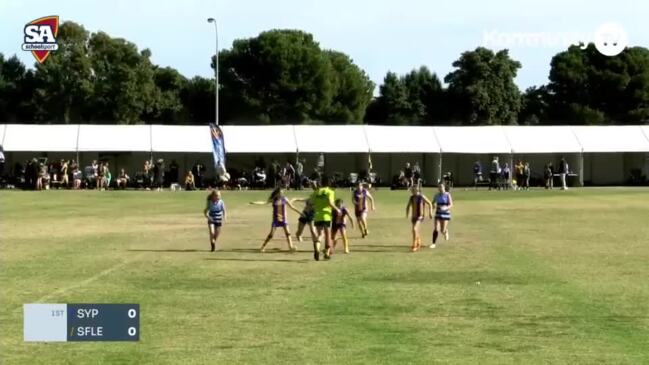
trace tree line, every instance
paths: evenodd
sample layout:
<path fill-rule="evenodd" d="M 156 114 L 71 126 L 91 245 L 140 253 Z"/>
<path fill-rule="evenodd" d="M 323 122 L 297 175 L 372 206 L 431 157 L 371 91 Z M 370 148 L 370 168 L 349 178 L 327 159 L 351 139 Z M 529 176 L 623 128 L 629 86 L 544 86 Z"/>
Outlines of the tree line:
<path fill-rule="evenodd" d="M 225 124 L 352 123 L 411 125 L 451 125 L 626 124 L 649 123 L 649 49 L 631 46 L 615 57 L 602 56 L 591 43 L 583 50 L 578 46 L 572 46 L 552 57 L 549 83 L 520 92 L 514 81 L 521 64 L 510 57 L 507 50 L 495 52 L 481 47 L 462 53 L 452 65 L 454 69 L 442 79 L 423 65 L 402 76 L 388 71 L 374 98 L 375 86 L 366 73 L 346 54 L 333 50 L 322 49 L 311 34 L 298 30 L 269 30 L 251 38 L 236 40 L 231 48 L 219 52 L 220 121 Z M 0 53 L 0 123 L 120 123 L 201 124 L 214 120 L 214 79 L 197 76 L 189 79 L 171 67 L 161 67 L 152 63 L 150 49 L 140 49 L 132 42 L 100 32 L 90 33 L 81 25 L 70 21 L 60 25 L 58 38 L 59 50 L 51 54 L 47 61 L 30 70 L 15 56 L 7 58 Z M 214 69 L 216 57 L 212 57 L 211 65 Z"/>

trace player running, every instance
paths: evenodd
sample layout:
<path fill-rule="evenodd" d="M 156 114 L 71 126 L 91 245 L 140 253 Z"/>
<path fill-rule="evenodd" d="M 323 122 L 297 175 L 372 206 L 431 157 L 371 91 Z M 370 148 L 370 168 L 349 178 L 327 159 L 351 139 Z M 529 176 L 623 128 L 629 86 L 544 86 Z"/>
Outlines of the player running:
<path fill-rule="evenodd" d="M 324 255 L 325 259 L 329 259 L 331 254 L 332 243 L 331 239 L 332 211 L 336 211 L 339 209 L 334 205 L 335 193 L 329 186 L 330 184 L 329 176 L 323 175 L 321 179 L 321 186 L 313 192 L 312 199 L 314 210 L 314 223 L 316 230 L 316 236 L 314 240 L 314 258 L 317 262 L 320 258 L 320 238 L 324 233 L 325 245 Z"/>
<path fill-rule="evenodd" d="M 313 223 L 315 212 L 313 207 L 313 203 L 311 197 L 302 199 L 293 199 L 292 202 L 304 202 L 305 206 L 300 215 L 298 222 L 298 228 L 296 233 L 296 237 L 300 243 L 303 241 L 302 236 L 305 227 L 308 226 L 313 240 L 316 236 L 315 228 Z M 313 191 L 317 190 L 317 182 L 312 182 L 311 184 Z"/>
<path fill-rule="evenodd" d="M 207 197 L 207 203 L 203 213 L 207 219 L 210 237 L 211 252 L 215 252 L 217 240 L 220 234 L 222 224 L 226 221 L 226 213 L 225 204 L 221 197 L 221 193 L 217 190 L 213 190 Z"/>
<path fill-rule="evenodd" d="M 372 211 L 376 210 L 375 209 L 374 199 L 367 189 L 364 187 L 363 182 L 359 180 L 356 189 L 352 193 L 352 201 L 354 205 L 355 215 L 357 220 L 358 226 L 361 231 L 362 238 L 364 238 L 368 235 L 367 220 L 367 202 L 369 199 L 370 206 Z"/>
<path fill-rule="evenodd" d="M 415 252 L 419 250 L 421 246 L 420 227 L 425 215 L 425 208 L 428 207 L 429 218 L 433 218 L 432 209 L 432 205 L 429 199 L 422 194 L 418 186 L 413 186 L 411 189 L 411 194 L 406 209 L 406 218 L 411 212 L 412 234 L 412 242 L 411 251 Z"/>
<path fill-rule="evenodd" d="M 449 240 L 448 224 L 451 218 L 451 214 L 450 210 L 453 206 L 452 198 L 450 193 L 446 191 L 444 184 L 440 183 L 438 187 L 439 192 L 434 196 L 433 203 L 435 210 L 435 223 L 433 235 L 433 241 L 429 248 L 435 248 L 436 244 L 436 241 L 440 231 L 444 236 L 445 240 Z"/>
<path fill-rule="evenodd" d="M 271 204 L 273 207 L 273 211 L 271 229 L 267 237 L 263 243 L 260 249 L 261 252 L 265 252 L 265 248 L 268 243 L 273 237 L 275 230 L 279 227 L 283 228 L 289 249 L 292 252 L 296 250 L 292 243 L 291 237 L 288 224 L 287 210 L 287 206 L 294 211 L 300 214 L 300 211 L 296 209 L 285 195 L 282 189 L 278 187 L 279 188 L 274 189 L 267 201 L 260 201 L 252 202 L 249 204 L 260 205 Z"/>
<path fill-rule="evenodd" d="M 354 228 L 354 224 L 349 212 L 345 207 L 342 199 L 338 199 L 335 201 L 335 205 L 339 210 L 333 212 L 333 224 L 331 238 L 333 245 L 334 249 L 336 245 L 336 235 L 339 231 L 343 242 L 344 247 L 344 251 L 347 255 L 349 252 L 349 245 L 346 228 L 346 224 L 348 216 L 352 228 Z M 333 254 L 333 248 L 332 251 Z"/>

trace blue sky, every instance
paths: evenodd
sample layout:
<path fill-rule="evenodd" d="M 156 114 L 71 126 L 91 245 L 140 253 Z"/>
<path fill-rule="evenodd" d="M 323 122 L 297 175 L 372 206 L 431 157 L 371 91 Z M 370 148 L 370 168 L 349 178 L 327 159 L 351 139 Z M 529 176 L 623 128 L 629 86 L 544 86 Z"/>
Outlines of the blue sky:
<path fill-rule="evenodd" d="M 484 1 L 455 0 L 451 1 L 399 0 L 347 1 L 281 0 L 274 1 L 194 0 L 175 1 L 157 0 L 108 0 L 104 1 L 80 0 L 1 0 L 0 5 L 0 51 L 6 55 L 17 54 L 29 66 L 34 61 L 30 53 L 21 51 L 24 24 L 34 19 L 48 15 L 59 15 L 62 21 L 71 20 L 82 24 L 91 32 L 102 30 L 116 37 L 122 37 L 136 43 L 138 47 L 151 49 L 153 62 L 163 66 L 172 66 L 188 77 L 195 75 L 210 76 L 209 58 L 214 50 L 213 26 L 205 21 L 208 16 L 216 17 L 219 23 L 220 48 L 230 48 L 234 39 L 254 36 L 264 30 L 275 28 L 301 29 L 312 33 L 321 46 L 347 53 L 379 85 L 388 70 L 403 73 L 424 64 L 442 77 L 452 70 L 451 64 L 463 52 L 489 42 L 488 34 L 541 33 L 547 39 L 557 39 L 568 34 L 590 35 L 604 22 L 614 22 L 623 26 L 628 35 L 630 45 L 649 46 L 649 0 L 590 1 L 582 0 L 500 0 Z M 521 89 L 546 82 L 551 56 L 567 47 L 562 44 L 530 45 L 514 43 L 509 45 L 511 56 L 523 64 L 516 81 Z M 489 44 L 494 50 L 501 46 Z"/>

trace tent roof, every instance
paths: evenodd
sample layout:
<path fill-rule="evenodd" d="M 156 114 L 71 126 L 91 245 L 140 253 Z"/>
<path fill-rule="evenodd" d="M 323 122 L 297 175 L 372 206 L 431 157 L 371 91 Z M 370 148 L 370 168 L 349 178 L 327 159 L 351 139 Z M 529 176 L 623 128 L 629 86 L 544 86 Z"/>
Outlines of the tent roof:
<path fill-rule="evenodd" d="M 640 126 L 576 126 L 572 128 L 583 149 L 583 152 L 649 152 L 649 141 L 644 135 Z"/>
<path fill-rule="evenodd" d="M 73 152 L 77 150 L 77 141 L 78 125 L 36 125 L 8 124 L 4 132 L 4 146 L 5 151 L 25 151 L 29 152 L 33 151 L 54 152 Z"/>
<path fill-rule="evenodd" d="M 226 151 L 228 153 L 296 153 L 297 147 L 293 130 L 293 126 L 289 125 L 273 126 L 227 126 L 222 126 Z M 204 133 L 209 137 L 209 129 Z M 212 151 L 211 140 L 209 150 Z"/>
<path fill-rule="evenodd" d="M 296 125 L 294 128 L 298 152 L 333 153 L 365 153 L 369 151 L 369 148 L 363 125 Z"/>
<path fill-rule="evenodd" d="M 502 127 L 498 126 L 482 126 L 478 127 L 433 127 L 442 152 L 443 153 L 472 153 L 476 154 L 491 153 L 511 153 L 511 147 L 503 131 Z"/>
<path fill-rule="evenodd" d="M 79 130 L 79 151 L 83 152 L 90 151 L 97 151 L 101 152 L 106 151 L 125 151 L 146 152 L 151 151 L 151 125 L 80 125 Z"/>
<path fill-rule="evenodd" d="M 471 154 L 506 153 L 567 153 L 588 152 L 649 152 L 649 125 L 643 126 L 496 126 L 474 127 L 433 127 L 354 125 L 276 125 L 272 126 L 223 126 L 226 151 L 230 153 L 293 153 L 297 151 L 309 153 L 365 153 L 369 151 L 377 153 L 461 153 Z M 210 153 L 212 148 L 208 126 L 138 125 L 92 125 L 0 124 L 0 141 L 6 151 L 81 152 L 125 151 L 146 152 L 187 152 Z"/>
<path fill-rule="evenodd" d="M 512 148 L 512 153 L 577 153 L 581 152 L 581 146 L 574 134 L 570 126 L 504 126 L 503 129 Z"/>
<path fill-rule="evenodd" d="M 440 147 L 437 141 L 433 128 L 429 127 L 384 126 L 367 125 L 365 130 L 371 152 L 382 153 L 440 153 Z"/>
<path fill-rule="evenodd" d="M 209 128 L 207 125 L 201 126 L 183 126 L 161 125 L 151 125 L 151 150 L 155 152 L 193 152 L 212 153 L 212 146 Z"/>

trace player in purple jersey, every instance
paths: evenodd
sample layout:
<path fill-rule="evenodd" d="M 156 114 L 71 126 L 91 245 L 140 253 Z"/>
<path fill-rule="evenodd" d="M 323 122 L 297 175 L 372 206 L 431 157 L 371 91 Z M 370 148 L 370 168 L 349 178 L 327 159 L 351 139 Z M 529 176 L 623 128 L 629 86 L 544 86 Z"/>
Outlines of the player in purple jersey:
<path fill-rule="evenodd" d="M 361 232 L 362 237 L 365 238 L 368 234 L 367 222 L 368 200 L 371 210 L 374 211 L 375 209 L 374 199 L 367 189 L 364 187 L 363 182 L 359 180 L 356 189 L 352 191 L 352 201 L 354 205 L 354 210 L 358 225 Z"/>
<path fill-rule="evenodd" d="M 262 201 L 251 202 L 250 204 L 262 205 L 271 204 L 273 208 L 271 229 L 266 239 L 260 248 L 261 252 L 265 252 L 265 248 L 268 243 L 273 237 L 275 230 L 279 227 L 283 228 L 289 249 L 289 251 L 294 251 L 297 249 L 293 246 L 288 224 L 287 207 L 300 214 L 299 210 L 295 208 L 288 198 L 284 194 L 283 190 L 280 188 L 275 188 L 266 202 Z"/>
<path fill-rule="evenodd" d="M 432 205 L 429 199 L 422 194 L 418 186 L 413 186 L 411 189 L 411 194 L 406 209 L 406 218 L 410 214 L 412 226 L 412 242 L 411 251 L 418 251 L 421 246 L 420 227 L 421 223 L 424 219 L 425 216 L 426 206 L 428 207 L 428 215 L 432 220 Z"/>
<path fill-rule="evenodd" d="M 344 247 L 344 251 L 347 255 L 349 252 L 349 245 L 346 228 L 346 224 L 348 216 L 352 228 L 354 228 L 354 224 L 349 212 L 344 205 L 342 198 L 335 201 L 335 205 L 339 211 L 333 211 L 332 228 L 332 236 L 333 246 L 335 249 L 336 243 L 336 236 L 339 231 Z"/>

